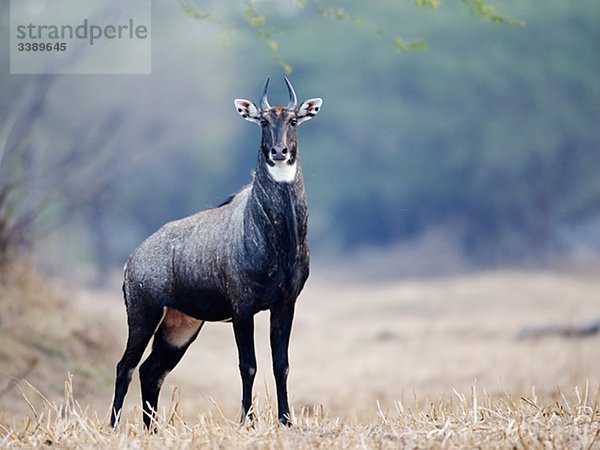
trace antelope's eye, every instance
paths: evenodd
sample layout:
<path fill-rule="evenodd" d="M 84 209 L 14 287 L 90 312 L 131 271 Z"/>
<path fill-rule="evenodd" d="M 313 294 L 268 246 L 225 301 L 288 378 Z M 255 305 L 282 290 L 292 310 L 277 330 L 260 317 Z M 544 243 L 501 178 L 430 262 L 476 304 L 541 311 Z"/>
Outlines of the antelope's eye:
<path fill-rule="evenodd" d="M 294 118 L 290 120 L 290 125 L 294 127 L 297 126 L 298 121 L 296 120 L 298 119 Z"/>
<path fill-rule="evenodd" d="M 263 128 L 267 126 L 269 122 L 265 119 L 261 119 L 260 122 L 261 127 L 263 127 Z"/>

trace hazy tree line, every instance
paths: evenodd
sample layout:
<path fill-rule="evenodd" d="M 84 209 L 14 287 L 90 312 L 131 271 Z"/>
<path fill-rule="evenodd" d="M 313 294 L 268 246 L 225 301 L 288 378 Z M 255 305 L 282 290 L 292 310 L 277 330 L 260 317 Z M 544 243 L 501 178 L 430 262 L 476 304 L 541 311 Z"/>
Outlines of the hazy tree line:
<path fill-rule="evenodd" d="M 183 2 L 178 7 L 155 5 L 153 12 L 153 75 L 121 77 L 79 76 L 3 76 L 0 86 L 0 252 L 9 229 L 22 230 L 22 236 L 37 236 L 35 246 L 69 261 L 95 261 L 105 268 L 123 261 L 132 248 L 164 222 L 216 204 L 249 180 L 258 147 L 259 131 L 238 120 L 231 102 L 236 97 L 256 98 L 264 77 L 270 73 L 275 81 L 287 69 L 301 97 L 322 96 L 326 102 L 320 120 L 302 128 L 299 139 L 311 209 L 311 232 L 314 251 L 338 254 L 364 245 L 383 246 L 412 239 L 433 228 L 448 227 L 468 257 L 483 261 L 513 260 L 586 246 L 599 251 L 595 236 L 600 214 L 600 85 L 599 32 L 600 4 L 592 0 L 564 2 L 503 1 L 501 10 L 525 25 L 492 24 L 473 14 L 484 2 L 442 3 L 434 9 L 383 0 L 372 2 L 344 2 L 344 8 L 290 6 L 282 9 L 269 2 L 247 3 L 231 10 L 216 1 L 206 15 Z M 273 102 L 284 99 L 284 87 L 273 83 Z M 8 22 L 6 7 L 1 20 L 5 33 Z M 4 54 L 2 72 L 8 74 L 8 57 Z"/>

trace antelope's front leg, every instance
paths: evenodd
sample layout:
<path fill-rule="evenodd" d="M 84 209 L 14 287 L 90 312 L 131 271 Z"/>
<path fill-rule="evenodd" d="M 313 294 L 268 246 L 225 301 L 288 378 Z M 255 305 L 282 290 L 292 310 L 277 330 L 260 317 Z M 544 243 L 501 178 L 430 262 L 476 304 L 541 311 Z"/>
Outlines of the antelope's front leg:
<path fill-rule="evenodd" d="M 252 404 L 252 389 L 257 367 L 254 344 L 254 323 L 252 314 L 246 314 L 241 316 L 233 318 L 233 325 L 236 343 L 238 348 L 239 366 L 242 383 L 242 414 L 241 419 L 242 423 L 247 419 L 253 419 L 250 411 Z"/>
<path fill-rule="evenodd" d="M 271 310 L 270 327 L 270 336 L 273 364 L 274 377 L 276 384 L 278 407 L 278 419 L 284 425 L 290 425 L 289 414 L 289 408 L 287 390 L 287 380 L 289 369 L 288 352 L 289 342 L 294 312 L 294 305 L 290 304 L 279 308 Z"/>

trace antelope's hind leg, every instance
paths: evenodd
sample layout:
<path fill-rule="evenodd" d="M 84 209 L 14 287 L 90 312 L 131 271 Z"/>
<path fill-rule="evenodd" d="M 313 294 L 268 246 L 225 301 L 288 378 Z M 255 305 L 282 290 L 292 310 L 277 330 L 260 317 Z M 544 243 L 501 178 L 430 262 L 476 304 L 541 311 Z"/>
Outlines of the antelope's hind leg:
<path fill-rule="evenodd" d="M 125 350 L 121 359 L 117 365 L 114 396 L 110 422 L 111 427 L 115 427 L 120 415 L 126 393 L 127 393 L 134 369 L 139 363 L 148 344 L 160 322 L 163 316 L 163 308 L 157 308 L 153 311 L 152 308 L 147 308 L 143 311 L 136 310 L 133 305 L 129 302 L 127 319 L 128 323 L 128 336 Z"/>
<path fill-rule="evenodd" d="M 176 366 L 199 333 L 204 322 L 186 315 L 175 309 L 167 308 L 165 315 L 160 326 L 155 333 L 152 346 L 152 352 L 140 367 L 140 380 L 144 415 L 143 419 L 146 426 L 150 430 L 152 415 L 157 411 L 158 398 L 164 380 L 170 371 Z"/>

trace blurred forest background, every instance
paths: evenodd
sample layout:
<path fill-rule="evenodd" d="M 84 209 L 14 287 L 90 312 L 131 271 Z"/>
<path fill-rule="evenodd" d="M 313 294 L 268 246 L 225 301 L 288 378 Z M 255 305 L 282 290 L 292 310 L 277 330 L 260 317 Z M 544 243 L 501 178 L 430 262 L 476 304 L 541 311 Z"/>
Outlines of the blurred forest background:
<path fill-rule="evenodd" d="M 250 181 L 260 138 L 259 129 L 239 119 L 232 102 L 238 96 L 256 101 L 265 76 L 272 75 L 270 103 L 287 102 L 282 76 L 288 72 L 300 98 L 323 97 L 323 113 L 300 129 L 299 142 L 311 210 L 310 231 L 314 260 L 324 265 L 379 254 L 410 259 L 406 265 L 390 264 L 380 270 L 395 277 L 418 266 L 430 271 L 507 264 L 545 264 L 561 258 L 587 260 L 600 256 L 600 4 L 597 0 L 560 1 L 502 0 L 491 2 L 505 17 L 480 1 L 391 1 L 220 2 L 214 1 L 152 2 L 152 75 L 8 75 L 8 1 L 1 4 L 0 93 L 0 256 L 5 260 L 24 250 L 36 255 L 39 264 L 51 273 L 75 273 L 99 283 L 123 264 L 132 249 L 164 223 L 215 205 Z"/>

